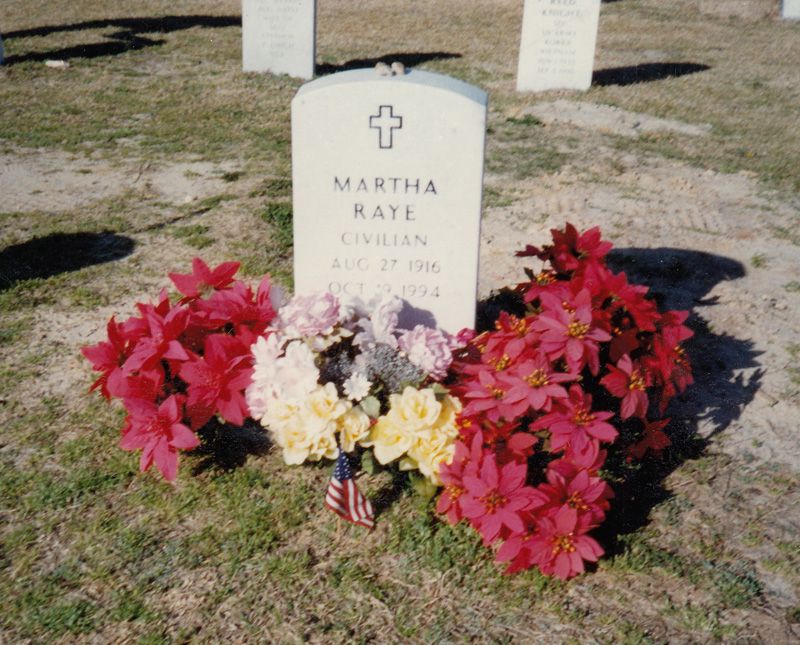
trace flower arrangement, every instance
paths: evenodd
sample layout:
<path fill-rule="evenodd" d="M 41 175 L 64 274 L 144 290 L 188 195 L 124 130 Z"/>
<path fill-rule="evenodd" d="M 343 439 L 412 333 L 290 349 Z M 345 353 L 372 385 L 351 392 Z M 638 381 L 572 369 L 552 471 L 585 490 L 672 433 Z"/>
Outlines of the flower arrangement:
<path fill-rule="evenodd" d="M 401 470 L 417 470 L 433 484 L 440 485 L 439 465 L 452 459 L 457 434 L 456 419 L 462 405 L 438 383 L 446 376 L 458 341 L 441 330 L 417 325 L 412 330 L 398 327 L 401 299 L 381 295 L 366 303 L 357 298 L 343 304 L 329 292 L 295 297 L 281 309 L 273 327 L 253 345 L 254 373 L 246 394 L 252 416 L 268 428 L 287 464 L 337 458 L 340 452 L 352 453 L 358 449 L 370 449 L 376 461 L 384 465 L 396 462 Z"/>
<path fill-rule="evenodd" d="M 241 425 L 249 414 L 243 393 L 252 376 L 251 346 L 274 318 L 279 292 L 271 289 L 269 278 L 263 279 L 255 292 L 246 284 L 233 278 L 240 264 L 233 262 L 224 263 L 212 270 L 202 260 L 195 258 L 191 274 L 169 274 L 182 297 L 173 304 L 164 289 L 156 304 L 136 303 L 140 314 L 120 323 L 112 316 L 107 325 L 107 340 L 81 349 L 84 355 L 101 374 L 91 387 L 108 400 L 120 398 L 127 412 L 119 445 L 126 450 L 141 450 L 140 470 L 145 471 L 154 463 L 166 480 L 176 478 L 179 450 L 195 449 L 200 443 L 196 432 L 216 415 L 233 424 Z"/>
<path fill-rule="evenodd" d="M 529 246 L 517 255 L 537 258 L 544 263 L 538 274 L 527 270 L 529 280 L 506 292 L 519 307 L 517 315 L 502 310 L 493 329 L 476 336 L 455 357 L 447 387 L 465 403 L 458 420 L 461 430 L 452 461 L 441 466 L 440 474 L 444 487 L 436 506 L 453 525 L 464 518 L 480 533 L 485 545 L 500 544 L 496 557 L 512 572 L 537 566 L 542 573 L 566 579 L 582 572 L 586 561 L 595 562 L 604 552 L 589 532 L 603 522 L 613 494 L 602 470 L 608 459 L 639 459 L 648 451 L 658 452 L 669 445 L 663 415 L 670 399 L 692 382 L 690 365 L 680 343 L 693 334 L 684 324 L 688 312 L 659 312 L 646 287 L 629 284 L 624 273 L 611 273 L 604 260 L 612 245 L 602 240 L 597 227 L 580 234 L 569 223 L 564 231 L 552 230 L 553 243 L 540 249 Z"/>
<path fill-rule="evenodd" d="M 239 263 L 224 263 L 213 269 L 195 258 L 191 274 L 169 274 L 181 297 L 173 304 L 164 290 L 155 304 L 137 303 L 139 314 L 119 324 L 113 316 L 107 326 L 107 340 L 81 350 L 101 376 L 91 385 L 107 399 L 120 398 L 127 412 L 119 445 L 126 450 L 141 450 L 140 470 L 155 464 L 167 481 L 176 478 L 179 451 L 199 446 L 198 431 L 215 417 L 240 426 L 250 416 L 267 428 L 287 464 L 338 459 L 325 504 L 351 522 L 372 527 L 372 509 L 353 483 L 349 454 L 414 474 L 417 490 L 441 490 L 435 507 L 451 524 L 468 521 L 511 573 L 536 566 L 544 574 L 570 579 L 603 554 L 603 548 L 589 533 L 604 522 L 613 498 L 608 466 L 622 466 L 668 447 L 666 408 L 670 400 L 692 383 L 691 367 L 681 343 L 693 334 L 684 324 L 688 312 L 660 312 L 645 286 L 630 284 L 624 273 L 612 273 L 605 261 L 611 246 L 595 227 L 581 234 L 569 223 L 563 231 L 552 230 L 552 244 L 517 253 L 541 261 L 540 271 L 526 270 L 528 281 L 500 291 L 505 306 L 487 332 L 461 331 L 457 336 L 419 325 L 407 330 L 399 325 L 402 300 L 386 296 L 344 302 L 329 293 L 296 296 L 281 306 L 281 295 L 265 277 L 256 290 L 234 278 Z"/>

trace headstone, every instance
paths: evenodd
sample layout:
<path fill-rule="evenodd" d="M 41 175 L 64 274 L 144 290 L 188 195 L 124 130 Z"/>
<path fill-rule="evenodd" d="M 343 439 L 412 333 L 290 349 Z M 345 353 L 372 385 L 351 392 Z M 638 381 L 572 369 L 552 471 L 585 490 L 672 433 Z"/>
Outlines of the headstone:
<path fill-rule="evenodd" d="M 243 71 L 270 72 L 276 74 L 286 74 L 300 78 L 309 79 L 313 77 L 315 58 L 316 4 L 315 0 L 243 0 L 242 19 Z"/>
<path fill-rule="evenodd" d="M 475 324 L 480 223 L 487 100 L 485 91 L 443 75 L 383 66 L 382 71 L 360 70 L 337 73 L 303 85 L 292 102 L 292 128 L 295 288 L 298 294 L 326 290 L 338 295 L 351 295 L 367 299 L 379 292 L 395 294 L 407 302 L 401 317 L 403 325 L 424 324 L 455 332 Z"/>
<path fill-rule="evenodd" d="M 601 0 L 525 0 L 520 47 L 517 82 L 517 91 L 541 91 L 551 89 L 568 89 L 587 90 L 591 84 Z"/>
<path fill-rule="evenodd" d="M 782 17 L 786 19 L 800 19 L 800 0 L 783 0 L 782 7 Z"/>
<path fill-rule="evenodd" d="M 2 65 L 4 61 L 4 51 L 2 37 L 0 34 L 0 65 Z"/>

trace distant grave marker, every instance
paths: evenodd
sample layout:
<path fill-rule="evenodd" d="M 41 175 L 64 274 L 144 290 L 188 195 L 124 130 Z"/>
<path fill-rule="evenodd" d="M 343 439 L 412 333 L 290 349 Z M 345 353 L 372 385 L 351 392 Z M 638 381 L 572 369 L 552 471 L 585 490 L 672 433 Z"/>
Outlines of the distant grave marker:
<path fill-rule="evenodd" d="M 800 0 L 783 0 L 782 5 L 782 17 L 785 19 L 800 19 Z"/>
<path fill-rule="evenodd" d="M 315 0 L 243 0 L 242 11 L 242 29 L 243 71 L 270 72 L 276 74 L 286 74 L 300 78 L 309 79 L 313 77 L 315 60 L 316 4 Z"/>
<path fill-rule="evenodd" d="M 517 82 L 517 91 L 541 91 L 551 89 L 568 89 L 587 90 L 591 85 L 601 0 L 525 0 L 520 47 Z"/>
<path fill-rule="evenodd" d="M 487 98 L 482 90 L 447 76 L 420 71 L 381 76 L 374 70 L 354 70 L 323 77 L 303 86 L 292 101 L 292 129 L 295 286 L 296 293 L 330 290 L 333 294 L 359 296 L 366 300 L 378 292 L 396 294 L 408 303 L 401 317 L 405 324 L 435 324 L 453 333 L 475 324 L 478 260 Z"/>

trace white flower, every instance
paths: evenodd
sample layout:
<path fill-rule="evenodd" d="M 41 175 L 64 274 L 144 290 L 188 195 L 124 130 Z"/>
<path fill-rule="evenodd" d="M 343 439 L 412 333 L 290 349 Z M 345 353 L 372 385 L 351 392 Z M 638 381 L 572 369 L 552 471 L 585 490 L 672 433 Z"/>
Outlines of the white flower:
<path fill-rule="evenodd" d="M 348 398 L 354 401 L 359 401 L 368 395 L 372 384 L 363 373 L 355 372 L 348 379 L 344 381 L 343 385 L 344 391 Z"/>
<path fill-rule="evenodd" d="M 303 341 L 293 341 L 287 345 L 284 356 L 277 360 L 277 367 L 275 375 L 277 391 L 280 398 L 287 401 L 303 399 L 318 386 L 319 372 L 315 364 L 315 357 L 313 351 Z"/>
<path fill-rule="evenodd" d="M 354 343 L 368 349 L 376 343 L 381 343 L 397 348 L 397 341 L 395 334 L 398 322 L 398 315 L 404 306 L 400 297 L 385 295 L 377 295 L 369 302 L 368 307 L 370 313 L 368 318 L 362 317 L 357 324 L 363 330 L 354 338 Z"/>

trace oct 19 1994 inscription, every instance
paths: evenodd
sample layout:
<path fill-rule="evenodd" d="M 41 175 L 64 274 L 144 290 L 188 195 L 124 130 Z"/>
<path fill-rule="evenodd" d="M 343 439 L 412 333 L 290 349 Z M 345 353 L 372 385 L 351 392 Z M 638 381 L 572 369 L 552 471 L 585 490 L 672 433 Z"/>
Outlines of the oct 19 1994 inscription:
<path fill-rule="evenodd" d="M 481 90 L 443 75 L 413 71 L 399 77 L 380 77 L 372 70 L 355 70 L 321 78 L 302 87 L 292 103 L 295 287 L 297 293 L 328 290 L 335 294 L 367 299 L 378 293 L 396 294 L 406 302 L 405 322 L 438 325 L 452 332 L 474 325 L 487 96 Z"/>

